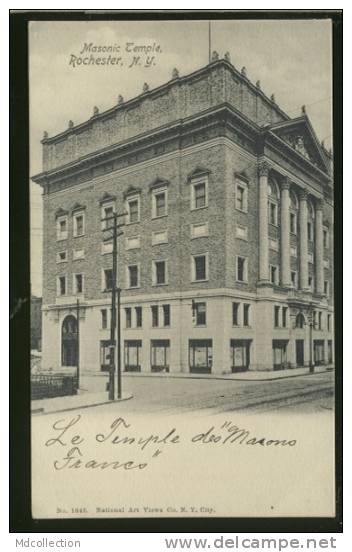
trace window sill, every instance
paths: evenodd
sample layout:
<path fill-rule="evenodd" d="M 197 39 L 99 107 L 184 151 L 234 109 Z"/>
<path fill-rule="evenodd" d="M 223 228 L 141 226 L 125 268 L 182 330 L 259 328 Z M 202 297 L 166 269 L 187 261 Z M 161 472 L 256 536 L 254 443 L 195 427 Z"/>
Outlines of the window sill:
<path fill-rule="evenodd" d="M 131 290 L 140 289 L 141 286 L 139 285 L 137 286 L 135 286 L 126 288 L 127 290 Z"/>
<path fill-rule="evenodd" d="M 77 235 L 73 235 L 73 238 L 78 238 L 85 237 L 86 234 L 84 233 L 85 234 Z"/>
<path fill-rule="evenodd" d="M 67 263 L 68 262 L 67 258 L 66 260 L 60 260 L 56 261 L 56 264 L 60 264 Z"/>
<path fill-rule="evenodd" d="M 153 282 L 152 287 L 160 287 L 167 286 L 168 284 L 168 282 L 164 282 L 166 283 L 154 283 Z"/>
<path fill-rule="evenodd" d="M 154 220 L 164 218 L 168 216 L 168 213 L 161 215 L 152 215 L 152 220 Z"/>
<path fill-rule="evenodd" d="M 207 324 L 202 324 L 196 325 L 198 324 L 194 324 L 193 327 L 196 328 L 206 328 L 207 326 Z"/>
<path fill-rule="evenodd" d="M 235 210 L 242 213 L 247 214 L 248 214 L 248 209 L 241 209 L 237 207 L 235 207 Z"/>
<path fill-rule="evenodd" d="M 167 241 L 161 241 L 163 242 L 152 243 L 152 246 L 156 246 L 170 243 Z"/>
<path fill-rule="evenodd" d="M 64 241 L 68 239 L 68 236 L 64 237 L 57 237 L 56 241 L 59 242 L 60 242 Z"/>
<path fill-rule="evenodd" d="M 198 236 L 192 236 L 191 234 L 190 239 L 193 240 L 191 239 L 207 238 L 209 237 L 209 233 L 206 234 Z"/>
<path fill-rule="evenodd" d="M 248 285 L 248 280 L 240 280 L 236 279 L 235 281 L 236 283 Z"/>
<path fill-rule="evenodd" d="M 194 211 L 198 211 L 203 209 L 207 209 L 208 208 L 208 204 L 206 205 L 205 205 L 201 207 L 193 207 L 195 206 L 191 207 L 191 209 L 189 210 Z"/>
<path fill-rule="evenodd" d="M 135 224 L 139 224 L 140 222 L 140 220 L 137 221 L 130 222 L 126 222 L 125 225 L 126 226 L 130 226 Z"/>
<path fill-rule="evenodd" d="M 209 282 L 209 278 L 205 278 L 207 279 L 197 280 L 192 280 L 191 283 L 198 283 Z"/>

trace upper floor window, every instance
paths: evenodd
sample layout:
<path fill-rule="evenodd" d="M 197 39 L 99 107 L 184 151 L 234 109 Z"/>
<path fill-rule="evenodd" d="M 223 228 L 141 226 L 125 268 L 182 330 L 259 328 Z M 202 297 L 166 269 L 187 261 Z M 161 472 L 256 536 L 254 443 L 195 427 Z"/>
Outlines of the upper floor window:
<path fill-rule="evenodd" d="M 192 259 L 192 281 L 204 281 L 208 279 L 208 254 L 203 254 L 201 255 L 194 255 Z"/>
<path fill-rule="evenodd" d="M 165 188 L 163 189 L 159 189 L 153 190 L 152 195 L 152 217 L 155 218 L 161 217 L 167 215 L 167 189 Z"/>
<path fill-rule="evenodd" d="M 170 326 L 171 320 L 170 310 L 170 306 L 169 304 L 165 304 L 161 307 L 163 308 L 164 326 Z"/>
<path fill-rule="evenodd" d="M 107 329 L 108 323 L 108 313 L 107 309 L 101 309 L 101 329 Z"/>
<path fill-rule="evenodd" d="M 248 187 L 246 183 L 242 181 L 236 180 L 235 191 L 235 201 L 236 209 L 243 212 L 247 212 L 248 210 Z"/>
<path fill-rule="evenodd" d="M 68 261 L 67 260 L 67 251 L 62 251 L 57 253 L 57 258 L 56 262 L 59 263 Z"/>
<path fill-rule="evenodd" d="M 269 224 L 277 226 L 278 224 L 278 213 L 279 195 L 278 186 L 273 180 L 269 180 L 268 187 L 268 194 L 269 200 L 268 199 L 269 220 Z"/>
<path fill-rule="evenodd" d="M 315 214 L 314 209 L 312 204 L 308 199 L 307 203 L 308 219 L 307 225 L 307 229 L 308 241 L 314 241 L 314 222 Z"/>
<path fill-rule="evenodd" d="M 74 213 L 73 218 L 73 236 L 76 237 L 83 236 L 85 233 L 85 216 L 84 212 L 77 212 L 79 213 Z"/>
<path fill-rule="evenodd" d="M 82 274 L 74 274 L 73 285 L 74 283 L 74 293 L 77 294 L 82 294 L 84 290 L 84 275 Z"/>
<path fill-rule="evenodd" d="M 157 305 L 153 305 L 151 306 L 152 320 L 152 326 L 154 327 L 158 327 L 159 325 L 159 309 Z"/>
<path fill-rule="evenodd" d="M 127 267 L 128 277 L 128 287 L 130 288 L 134 288 L 139 287 L 139 267 L 136 263 L 135 265 L 130 265 Z"/>
<path fill-rule="evenodd" d="M 274 265 L 270 265 L 270 280 L 272 284 L 277 285 L 278 285 L 279 281 L 279 271 L 278 266 Z"/>
<path fill-rule="evenodd" d="M 111 269 L 105 269 L 103 270 L 102 287 L 103 291 L 111 291 L 113 287 L 113 270 Z"/>
<path fill-rule="evenodd" d="M 298 205 L 298 201 L 296 195 L 293 191 L 290 191 L 290 233 L 295 234 L 297 233 L 297 219 Z"/>
<path fill-rule="evenodd" d="M 114 224 L 114 220 L 113 216 L 115 211 L 115 207 L 114 203 L 110 202 L 103 205 L 102 204 L 101 211 L 102 225 L 102 229 L 104 229 L 113 228 Z"/>
<path fill-rule="evenodd" d="M 313 229 L 312 222 L 308 221 L 307 224 L 307 231 L 308 241 L 313 241 Z"/>
<path fill-rule="evenodd" d="M 159 261 L 153 261 L 153 285 L 162 285 L 167 283 L 167 263 L 164 259 Z"/>
<path fill-rule="evenodd" d="M 67 215 L 66 215 L 59 217 L 57 220 L 57 240 L 62 240 L 67 239 L 68 235 L 68 219 Z"/>
<path fill-rule="evenodd" d="M 195 325 L 198 326 L 205 326 L 206 324 L 206 303 L 204 302 L 195 302 L 194 305 Z"/>
<path fill-rule="evenodd" d="M 282 327 L 286 328 L 287 326 L 287 307 L 283 307 L 282 310 Z"/>
<path fill-rule="evenodd" d="M 276 306 L 275 304 L 274 309 L 274 326 L 275 328 L 279 327 L 280 310 L 280 306 Z"/>
<path fill-rule="evenodd" d="M 208 182 L 207 178 L 199 180 L 199 179 L 191 181 L 191 209 L 193 210 L 202 208 L 207 207 L 208 203 Z"/>
<path fill-rule="evenodd" d="M 240 303 L 236 302 L 233 302 L 232 305 L 232 324 L 236 326 L 239 325 L 239 309 Z"/>
<path fill-rule="evenodd" d="M 297 286 L 297 272 L 295 271 L 291 271 L 291 283 L 294 288 L 298 287 Z"/>
<path fill-rule="evenodd" d="M 127 328 L 131 328 L 132 324 L 132 311 L 130 307 L 126 307 L 125 310 L 125 327 Z"/>
<path fill-rule="evenodd" d="M 290 215 L 290 233 L 295 234 L 297 233 L 297 214 L 293 212 L 291 212 Z"/>
<path fill-rule="evenodd" d="M 142 308 L 141 306 L 137 306 L 136 308 L 135 306 L 136 323 L 136 327 L 142 327 Z"/>
<path fill-rule="evenodd" d="M 66 295 L 67 293 L 66 277 L 65 275 L 63 276 L 59 276 L 57 280 L 57 295 L 60 296 Z"/>
<path fill-rule="evenodd" d="M 250 322 L 249 322 L 250 304 L 243 304 L 243 326 L 249 326 Z"/>
<path fill-rule="evenodd" d="M 324 282 L 324 294 L 328 296 L 329 294 L 329 282 L 330 281 L 326 280 Z"/>
<path fill-rule="evenodd" d="M 327 228 L 324 228 L 323 231 L 323 245 L 325 249 L 328 249 L 329 247 L 329 232 Z"/>
<path fill-rule="evenodd" d="M 248 263 L 247 258 L 239 256 L 237 256 L 236 259 L 236 280 L 240 282 L 247 282 L 248 280 Z"/>
<path fill-rule="evenodd" d="M 140 218 L 140 199 L 138 195 L 138 197 L 134 196 L 126 200 L 127 208 L 127 223 L 131 224 L 139 222 Z"/>

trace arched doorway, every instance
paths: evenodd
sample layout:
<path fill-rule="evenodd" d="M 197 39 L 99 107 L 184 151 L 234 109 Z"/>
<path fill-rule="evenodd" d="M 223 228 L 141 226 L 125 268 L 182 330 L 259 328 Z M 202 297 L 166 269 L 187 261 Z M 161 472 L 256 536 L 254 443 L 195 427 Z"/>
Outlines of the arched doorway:
<path fill-rule="evenodd" d="M 77 366 L 78 354 L 77 356 L 78 348 L 78 343 L 77 322 L 76 318 L 72 315 L 67 315 L 62 324 L 62 363 L 61 361 L 62 366 Z"/>
<path fill-rule="evenodd" d="M 302 313 L 298 313 L 296 317 L 296 328 L 301 329 L 303 329 L 305 325 L 305 319 L 303 314 Z"/>

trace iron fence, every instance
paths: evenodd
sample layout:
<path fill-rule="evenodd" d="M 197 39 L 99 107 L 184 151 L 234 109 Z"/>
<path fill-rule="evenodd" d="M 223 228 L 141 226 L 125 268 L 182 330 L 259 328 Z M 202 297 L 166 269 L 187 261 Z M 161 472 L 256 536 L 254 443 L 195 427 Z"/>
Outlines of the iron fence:
<path fill-rule="evenodd" d="M 32 400 L 65 396 L 77 394 L 78 384 L 78 380 L 77 376 L 64 374 L 66 375 L 36 374 L 31 374 L 31 396 Z"/>

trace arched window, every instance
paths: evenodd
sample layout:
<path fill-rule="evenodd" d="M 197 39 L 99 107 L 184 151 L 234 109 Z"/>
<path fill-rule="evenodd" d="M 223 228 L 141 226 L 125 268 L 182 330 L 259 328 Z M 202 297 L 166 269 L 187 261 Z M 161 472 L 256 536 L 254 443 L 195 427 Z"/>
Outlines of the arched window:
<path fill-rule="evenodd" d="M 297 234 L 297 218 L 298 206 L 298 202 L 296 194 L 292 191 L 290 191 L 290 233 L 295 234 Z"/>
<path fill-rule="evenodd" d="M 296 328 L 298 328 L 303 329 L 305 324 L 305 319 L 303 314 L 302 313 L 298 313 L 296 317 Z"/>
<path fill-rule="evenodd" d="M 268 213 L 269 223 L 275 226 L 279 225 L 278 224 L 278 213 L 279 195 L 279 191 L 278 187 L 276 183 L 273 179 L 270 179 L 268 183 Z"/>
<path fill-rule="evenodd" d="M 62 360 L 61 362 L 62 366 L 77 366 L 77 361 L 78 341 L 77 322 L 76 318 L 72 315 L 67 315 L 62 324 L 61 338 L 62 340 Z"/>

